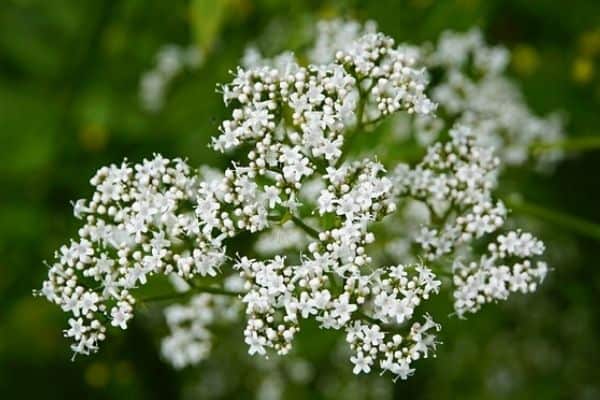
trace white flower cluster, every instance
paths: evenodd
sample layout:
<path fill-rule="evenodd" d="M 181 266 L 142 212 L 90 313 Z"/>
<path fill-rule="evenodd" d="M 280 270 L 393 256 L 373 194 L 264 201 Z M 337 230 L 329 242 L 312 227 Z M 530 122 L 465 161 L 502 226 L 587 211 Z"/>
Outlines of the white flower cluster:
<path fill-rule="evenodd" d="M 505 75 L 510 59 L 509 51 L 504 47 L 487 45 L 479 28 L 463 33 L 444 31 L 435 47 L 428 43 L 421 46 L 402 45 L 397 48 L 405 57 L 426 67 L 435 78 L 428 90 L 440 110 L 436 118 L 429 113 L 413 117 L 408 124 L 403 123 L 407 115 L 398 114 L 397 134 L 402 137 L 413 135 L 423 146 L 432 143 L 447 129 L 456 123 L 467 125 L 477 132 L 477 143 L 483 146 L 492 147 L 506 165 L 519 166 L 532 159 L 532 145 L 556 142 L 564 136 L 562 119 L 556 114 L 545 117 L 538 117 L 530 110 L 517 86 Z M 360 37 L 376 33 L 376 25 L 372 20 L 362 24 L 355 21 L 335 19 L 316 23 L 314 43 L 303 55 L 313 64 L 324 64 L 334 61 L 338 52 L 350 53 Z M 539 166 L 551 166 L 563 157 L 559 149 L 544 152 L 535 159 Z M 252 49 L 247 60 L 252 66 L 265 61 L 256 50 Z M 289 52 L 273 58 L 272 62 L 279 64 L 294 57 Z M 367 106 L 364 113 L 378 119 L 379 109 Z"/>
<path fill-rule="evenodd" d="M 49 274 L 40 293 L 72 315 L 69 323 L 71 328 L 64 333 L 74 340 L 73 352 L 85 354 L 96 351 L 98 343 L 105 339 L 106 323 L 124 330 L 132 317 L 135 301 L 130 290 L 146 283 L 152 275 L 174 273 L 186 279 L 196 276 L 214 276 L 225 258 L 224 249 L 221 245 L 221 238 L 213 238 L 201 233 L 193 205 L 198 187 L 199 176 L 182 159 L 168 160 L 157 155 L 153 159 L 131 166 L 126 162 L 101 168 L 91 180 L 95 191 L 90 201 L 80 200 L 74 206 L 75 216 L 84 220 L 85 224 L 78 232 L 79 238 L 68 245 L 62 246 L 49 270 Z"/>
<path fill-rule="evenodd" d="M 245 334 L 250 354 L 266 354 L 269 347 L 281 354 L 286 354 L 290 351 L 295 334 L 300 330 L 299 319 L 313 317 L 326 329 L 346 329 L 348 342 L 355 353 L 350 359 L 355 365 L 354 373 L 369 372 L 373 363 L 404 380 L 413 371 L 410 367 L 412 361 L 428 356 L 428 351 L 436 347 L 432 335 L 423 333 L 433 327 L 440 329 L 428 316 L 425 326 L 414 322 L 408 334 L 404 336 L 400 332 L 391 333 L 388 326 L 399 326 L 412 319 L 415 309 L 432 294 L 437 293 L 441 283 L 429 269 L 421 265 L 406 267 L 400 265 L 377 270 L 368 274 L 362 274 L 354 265 L 342 276 L 338 275 L 341 268 L 335 268 L 335 263 L 328 254 L 317 254 L 315 261 L 307 258 L 302 265 L 286 266 L 285 259 L 278 257 L 266 262 L 242 258 L 236 266 L 248 280 L 248 292 L 243 299 L 247 306 L 248 322 Z"/>
<path fill-rule="evenodd" d="M 213 336 L 210 330 L 212 326 L 225 324 L 236 320 L 239 316 L 239 303 L 230 297 L 204 293 L 193 295 L 188 304 L 175 304 L 165 308 L 165 315 L 170 334 L 161 341 L 161 352 L 164 358 L 170 362 L 177 369 L 196 364 L 210 356 Z"/>
<path fill-rule="evenodd" d="M 473 313 L 478 311 L 482 304 L 499 300 L 506 300 L 511 292 L 529 293 L 535 291 L 538 285 L 546 276 L 548 269 L 547 264 L 542 261 L 532 262 L 531 257 L 543 255 L 544 249 L 544 243 L 527 233 L 511 231 L 504 235 L 499 235 L 495 242 L 489 244 L 488 250 L 490 254 L 484 254 L 479 261 L 473 261 L 464 265 L 459 258 L 455 261 L 453 278 L 455 287 L 454 296 L 455 301 L 454 306 L 458 315 L 462 316 L 466 313 Z"/>
<path fill-rule="evenodd" d="M 400 47 L 396 47 L 392 39 L 380 33 L 367 33 L 336 52 L 334 61 L 326 64 L 311 64 L 307 67 L 302 67 L 287 53 L 272 60 L 256 59 L 249 70 L 239 69 L 231 84 L 223 87 L 225 101 L 237 103 L 232 115 L 234 119 L 225 121 L 221 128 L 223 133 L 213 141 L 214 148 L 221 151 L 232 149 L 247 140 L 257 140 L 256 153 L 251 153 L 259 167 L 268 165 L 266 150 L 272 147 L 274 153 L 268 158 L 274 162 L 289 147 L 288 151 L 296 153 L 304 150 L 305 158 L 297 155 L 291 158 L 296 162 L 297 174 L 309 174 L 310 163 L 308 157 L 324 157 L 331 165 L 342 155 L 343 133 L 353 123 L 359 126 L 370 123 L 365 117 L 365 110 L 373 109 L 368 115 L 374 119 L 400 110 L 425 115 L 431 114 L 436 106 L 425 96 L 426 74 L 424 68 L 415 68 L 416 61 Z"/>
<path fill-rule="evenodd" d="M 356 355 L 351 357 L 354 366 L 353 373 L 370 373 L 375 360 L 380 359 L 380 366 L 383 371 L 388 371 L 398 378 L 405 380 L 414 372 L 411 363 L 421 358 L 427 358 L 430 351 L 436 351 L 435 333 L 441 328 L 429 316 L 425 316 L 425 323 L 413 322 L 409 334 L 404 337 L 399 334 L 381 332 L 380 326 L 367 324 L 356 321 L 348 331 L 346 339 Z"/>
<path fill-rule="evenodd" d="M 188 283 L 179 288 L 195 294 L 188 303 L 165 309 L 170 335 L 162 343 L 163 356 L 178 368 L 205 360 L 211 348 L 210 327 L 236 317 L 238 306 L 244 305 L 247 321 L 244 335 L 250 354 L 289 353 L 303 319 L 312 318 L 323 328 L 344 331 L 355 373 L 368 373 L 374 368 L 405 380 L 413 371 L 413 361 L 433 355 L 440 326 L 418 308 L 443 288 L 440 275 L 453 274 L 456 313 L 476 312 L 483 303 L 507 298 L 509 292 L 534 290 L 546 273 L 545 263 L 531 260 L 544 252 L 543 244 L 529 234 L 513 232 L 490 239 L 504 224 L 507 211 L 502 202 L 494 199 L 500 161 L 492 148 L 479 144 L 478 131 L 459 124 L 450 129 L 449 136 L 430 146 L 424 159 L 414 167 L 394 161 L 392 174 L 376 158 L 347 159 L 352 139 L 390 114 L 403 113 L 432 117 L 437 106 L 426 96 L 427 73 L 419 64 L 416 49 L 399 45 L 370 26 L 352 24 L 340 30 L 339 22 L 319 24 L 320 36 L 308 54 L 312 64 L 302 65 L 290 52 L 268 60 L 256 53 L 246 55 L 246 67 L 237 69 L 231 83 L 222 87 L 224 102 L 232 108 L 231 118 L 223 122 L 211 146 L 221 152 L 237 150 L 244 155 L 222 173 L 206 169 L 192 170 L 181 159 L 167 160 L 159 156 L 132 167 L 126 163 L 101 169 L 91 181 L 96 190 L 91 200 L 76 203 L 75 214 L 85 220 L 78 239 L 60 250 L 40 293 L 72 315 L 66 335 L 74 339 L 73 351 L 88 354 L 105 338 L 107 324 L 125 329 L 136 305 L 134 289 L 154 275 L 175 275 Z M 398 214 L 404 213 L 420 204 L 419 228 L 393 262 L 377 262 L 378 247 L 385 247 L 385 236 L 376 240 L 375 233 L 396 230 L 410 236 L 414 231 Z M 256 254 L 235 254 L 232 267 L 223 242 L 243 232 L 257 234 Z M 475 241 L 491 241 L 488 255 L 463 267 L 459 257 L 476 257 L 470 246 Z M 228 267 L 242 284 L 231 290 L 223 276 Z M 489 55 L 478 62 L 494 70 L 499 56 Z M 278 241 L 276 235 L 291 235 Z"/>
<path fill-rule="evenodd" d="M 451 140 L 443 144 L 437 143 L 429 147 L 427 154 L 421 163 L 412 169 L 402 165 L 396 170 L 398 187 L 407 191 L 410 196 L 425 203 L 430 211 L 431 219 L 437 221 L 440 228 L 434 228 L 424 225 L 415 240 L 422 247 L 428 259 L 433 260 L 454 250 L 457 246 L 496 231 L 504 224 L 506 212 L 504 204 L 493 199 L 492 192 L 496 185 L 497 171 L 500 162 L 493 154 L 492 149 L 476 146 L 474 137 L 469 128 L 461 125 L 450 131 Z"/>
<path fill-rule="evenodd" d="M 164 105 L 166 95 L 172 81 L 186 69 L 193 70 L 197 69 L 204 61 L 204 56 L 200 50 L 194 45 L 184 47 L 174 44 L 169 44 L 160 48 L 156 56 L 156 63 L 153 68 L 142 75 L 139 86 L 139 94 L 141 105 L 146 111 L 153 112 L 159 111 Z"/>
<path fill-rule="evenodd" d="M 430 65 L 435 66 L 443 66 L 451 70 L 461 70 L 471 61 L 477 73 L 484 75 L 497 75 L 503 73 L 508 64 L 510 55 L 506 48 L 500 46 L 494 47 L 487 46 L 479 29 L 473 29 L 465 33 L 457 33 L 449 31 L 443 32 L 440 38 L 437 46 L 430 56 Z"/>
<path fill-rule="evenodd" d="M 277 256 L 271 260 L 261 261 L 242 258 L 235 266 L 248 281 L 246 288 L 248 292 L 243 299 L 247 306 L 248 323 L 245 332 L 246 342 L 250 347 L 250 353 L 266 354 L 269 347 L 281 354 L 287 354 L 291 350 L 293 337 L 300 329 L 299 319 L 313 317 L 326 329 L 346 329 L 351 321 L 364 318 L 372 323 L 372 329 L 380 330 L 383 339 L 386 324 L 401 325 L 412 318 L 416 307 L 439 289 L 440 282 L 428 268 L 421 266 L 410 268 L 399 266 L 376 269 L 371 264 L 371 258 L 366 254 L 365 246 L 374 241 L 376 237 L 367 229 L 370 222 L 381 220 L 386 215 L 395 211 L 395 205 L 390 197 L 393 193 L 391 181 L 383 175 L 384 171 L 380 164 L 369 160 L 345 164 L 341 168 L 328 167 L 324 178 L 328 186 L 321 191 L 318 200 L 318 214 L 336 216 L 335 227 L 318 233 L 316 240 L 308 245 L 309 255 L 304 256 L 300 265 L 287 265 L 285 258 Z M 356 344 L 354 338 L 362 337 L 353 330 L 347 333 L 356 355 L 351 358 L 356 366 L 355 371 L 369 372 L 371 364 L 376 362 L 383 370 L 387 370 L 405 379 L 410 371 L 410 362 L 419 358 L 418 354 L 427 356 L 427 349 L 433 345 L 429 335 L 410 334 L 407 339 L 413 345 L 399 349 L 403 335 L 397 333 L 385 349 L 375 342 L 372 348 Z M 408 270 L 415 271 L 416 276 L 409 278 Z M 368 362 L 369 367 L 357 367 Z M 364 358 L 365 350 L 369 356 Z"/>
<path fill-rule="evenodd" d="M 494 148 L 498 156 L 508 165 L 521 165 L 530 159 L 532 145 L 560 140 L 564 134 L 561 119 L 554 115 L 544 118 L 534 115 L 525 102 L 521 93 L 514 83 L 504 75 L 509 62 L 510 56 L 506 48 L 499 46 L 491 47 L 486 44 L 482 34 L 478 29 L 473 29 L 465 33 L 444 32 L 433 51 L 423 50 L 423 61 L 429 69 L 442 77 L 431 88 L 431 96 L 439 105 L 441 114 L 458 123 L 470 126 L 477 134 L 478 144 Z M 540 162 L 547 164 L 562 158 L 559 151 L 545 153 Z M 416 130 L 417 138 L 421 135 Z M 422 140 L 428 140 L 426 135 Z"/>

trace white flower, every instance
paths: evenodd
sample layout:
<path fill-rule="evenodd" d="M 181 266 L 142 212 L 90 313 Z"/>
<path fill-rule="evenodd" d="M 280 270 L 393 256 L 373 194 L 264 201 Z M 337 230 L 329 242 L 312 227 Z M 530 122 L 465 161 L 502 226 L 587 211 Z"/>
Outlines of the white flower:
<path fill-rule="evenodd" d="M 509 108 L 508 118 L 518 116 L 519 123 L 533 123 L 523 144 L 528 146 L 548 124 L 535 120 L 516 99 L 514 92 L 498 83 L 506 62 L 505 51 L 485 47 L 478 31 L 463 36 L 446 34 L 433 52 L 400 44 L 368 25 L 335 21 L 320 23 L 314 47 L 308 50 L 305 66 L 289 52 L 268 60 L 255 51 L 247 53 L 245 68 L 237 68 L 230 82 L 222 87 L 223 100 L 232 111 L 211 142 L 215 151 L 243 150 L 243 155 L 224 170 L 192 169 L 185 161 L 157 156 L 137 164 L 124 163 L 101 168 L 90 181 L 95 190 L 90 198 L 74 203 L 74 213 L 84 221 L 77 238 L 57 251 L 40 293 L 71 315 L 65 335 L 73 340 L 72 351 L 84 354 L 95 352 L 106 337 L 106 323 L 126 330 L 138 302 L 132 289 L 147 284 L 157 276 L 170 277 L 177 291 L 187 291 L 188 301 L 164 309 L 169 333 L 161 343 L 162 356 L 177 368 L 196 364 L 210 357 L 214 325 L 235 321 L 245 313 L 244 339 L 250 355 L 288 354 L 305 318 L 317 321 L 321 329 L 344 330 L 355 375 L 378 369 L 404 380 L 414 372 L 414 361 L 434 355 L 439 327 L 429 315 L 420 315 L 420 306 L 443 289 L 452 289 L 456 313 L 460 316 L 477 311 L 487 302 L 507 299 L 511 292 L 533 292 L 549 270 L 540 259 L 545 245 L 527 232 L 502 231 L 509 211 L 494 195 L 506 155 L 498 151 L 514 142 L 512 123 L 500 111 Z M 349 160 L 349 135 L 367 135 L 372 126 L 394 114 L 415 114 L 416 143 L 425 144 L 423 160 L 411 165 L 399 163 L 389 174 L 381 161 L 363 154 Z M 162 51 L 155 70 L 142 84 L 150 108 L 159 108 L 167 83 L 187 65 L 198 65 L 197 57 L 175 46 Z M 240 253 L 242 248 L 226 249 L 225 244 L 237 236 L 254 248 L 252 259 Z M 441 83 L 431 90 L 424 64 L 443 70 Z M 457 123 L 449 126 L 434 114 L 436 107 L 428 92 Z M 470 63 L 485 76 L 479 82 L 469 78 Z M 473 244 L 488 244 L 484 255 L 476 251 Z M 497 135 L 507 128 L 509 140 Z M 395 265 L 379 264 L 392 257 Z"/>
<path fill-rule="evenodd" d="M 99 309 L 96 304 L 99 300 L 99 296 L 93 292 L 87 292 L 82 295 L 80 300 L 81 312 L 84 316 L 90 312 L 95 312 Z"/>
<path fill-rule="evenodd" d="M 369 356 L 364 356 L 362 352 L 358 352 L 357 356 L 352 356 L 350 359 L 354 365 L 353 372 L 355 374 L 359 374 L 363 372 L 368 374 L 371 370 L 371 366 L 373 362 L 372 358 Z"/>
<path fill-rule="evenodd" d="M 77 341 L 80 341 L 82 337 L 86 330 L 86 328 L 83 324 L 83 319 L 81 318 L 76 319 L 70 318 L 68 322 L 70 327 L 70 329 L 65 332 L 65 335 L 72 338 Z"/>
<path fill-rule="evenodd" d="M 130 306 L 126 303 L 123 302 L 117 306 L 116 306 L 111 309 L 111 325 L 116 327 L 120 327 L 122 329 L 127 329 L 127 323 L 132 316 L 130 312 Z"/>

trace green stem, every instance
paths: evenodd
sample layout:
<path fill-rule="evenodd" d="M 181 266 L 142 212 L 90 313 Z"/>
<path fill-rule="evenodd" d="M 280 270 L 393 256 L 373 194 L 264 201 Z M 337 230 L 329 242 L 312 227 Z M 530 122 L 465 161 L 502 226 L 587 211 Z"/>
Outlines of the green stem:
<path fill-rule="evenodd" d="M 381 114 L 381 115 L 371 120 L 367 121 L 362 125 L 365 127 L 370 127 L 377 124 L 387 117 L 389 116 L 385 114 Z"/>
<path fill-rule="evenodd" d="M 535 154 L 539 154 L 556 150 L 575 151 L 581 151 L 596 150 L 600 149 L 600 136 L 583 136 L 581 137 L 570 138 L 555 142 L 547 143 L 542 143 L 532 146 L 531 151 Z"/>
<path fill-rule="evenodd" d="M 514 210 L 535 216 L 561 227 L 591 238 L 598 240 L 600 240 L 600 225 L 588 221 L 584 219 L 567 214 L 547 208 L 526 202 L 517 196 L 510 196 L 505 201 L 508 206 Z"/>
<path fill-rule="evenodd" d="M 195 294 L 202 293 L 207 293 L 211 294 L 235 297 L 245 294 L 242 292 L 230 291 L 223 288 L 210 286 L 202 286 L 196 285 L 189 290 L 184 292 L 177 292 L 161 295 L 144 298 L 138 300 L 143 303 L 150 302 L 158 302 L 185 299 Z"/>
<path fill-rule="evenodd" d="M 363 121 L 365 108 L 368 100 L 368 95 L 372 89 L 375 83 L 371 84 L 369 88 L 365 92 L 361 87 L 362 80 L 361 82 L 359 79 L 357 87 L 359 92 L 359 98 L 356 113 L 356 125 L 353 130 L 349 133 L 347 137 L 344 141 L 342 148 L 342 154 L 335 164 L 336 169 L 343 163 L 347 156 L 348 152 L 352 145 L 358 133 L 363 130 L 364 126 Z"/>
<path fill-rule="evenodd" d="M 367 315 L 361 311 L 359 310 L 358 310 L 353 313 L 356 315 L 361 319 L 372 324 L 379 324 L 382 322 L 378 320 Z"/>
<path fill-rule="evenodd" d="M 301 219 L 293 215 L 291 217 L 292 221 L 306 233 L 310 236 L 316 239 L 319 239 L 319 232 L 313 228 L 304 223 Z"/>
<path fill-rule="evenodd" d="M 357 309 L 353 314 L 357 316 L 360 319 L 368 323 L 381 326 L 384 332 L 393 333 L 402 333 L 402 326 L 394 324 L 383 324 L 383 322 L 367 315 L 361 311 Z"/>

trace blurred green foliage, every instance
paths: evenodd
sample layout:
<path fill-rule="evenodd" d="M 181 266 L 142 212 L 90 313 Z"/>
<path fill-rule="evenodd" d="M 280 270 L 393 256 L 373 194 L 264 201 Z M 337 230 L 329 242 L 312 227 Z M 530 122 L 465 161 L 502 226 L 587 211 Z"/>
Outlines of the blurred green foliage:
<path fill-rule="evenodd" d="M 192 372 L 176 373 L 157 357 L 158 336 L 141 317 L 125 335 L 113 336 L 98 355 L 72 362 L 67 343 L 61 336 L 65 316 L 54 306 L 31 296 L 31 289 L 39 287 L 46 272 L 42 262 L 78 228 L 68 202 L 91 193 L 87 181 L 99 166 L 124 159 L 139 160 L 154 153 L 186 157 L 194 165 L 205 163 L 217 166 L 225 162 L 206 147 L 226 111 L 214 87 L 229 78 L 228 71 L 235 68 L 246 44 L 259 38 L 277 48 L 285 36 L 290 42 L 301 39 L 277 33 L 323 17 L 343 16 L 376 20 L 381 30 L 401 41 L 418 42 L 435 39 L 444 29 L 464 30 L 478 24 L 492 42 L 506 44 L 513 52 L 512 72 L 519 79 L 530 103 L 539 113 L 561 108 L 568 115 L 570 136 L 600 136 L 600 2 L 593 0 L 508 0 L 304 1 L 262 0 L 201 0 L 181 1 L 105 0 L 75 1 L 3 0 L 0 5 L 0 391 L 2 398 L 89 399 L 179 399 Z M 600 399 L 600 339 L 598 242 L 541 219 L 537 227 L 548 244 L 555 269 L 540 292 L 526 298 L 515 297 L 505 305 L 492 306 L 463 322 L 451 317 L 443 321 L 445 342 L 437 359 L 422 362 L 413 379 L 395 384 L 396 398 L 517 399 Z M 521 173 L 512 180 L 531 202 L 600 224 L 600 151 L 574 153 L 551 174 Z M 139 76 L 153 65 L 155 52 L 165 43 L 187 44 L 192 41 L 209 53 L 202 69 L 178 78 L 169 93 L 165 108 L 155 115 L 142 112 L 138 97 Z M 327 337 L 311 337 L 316 360 L 328 349 Z M 306 398 L 320 398 L 316 387 L 297 389 Z M 202 398 L 201 392 L 191 392 L 187 398 Z"/>

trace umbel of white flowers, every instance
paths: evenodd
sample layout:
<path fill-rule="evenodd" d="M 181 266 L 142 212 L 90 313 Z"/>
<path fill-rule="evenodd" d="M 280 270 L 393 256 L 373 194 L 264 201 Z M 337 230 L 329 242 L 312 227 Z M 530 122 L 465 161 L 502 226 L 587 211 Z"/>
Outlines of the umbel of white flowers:
<path fill-rule="evenodd" d="M 479 130 L 484 123 L 488 128 L 483 135 L 495 135 L 492 123 L 481 122 L 478 112 L 467 113 L 455 108 L 460 124 L 445 128 L 450 139 L 440 138 L 430 145 L 422 161 L 412 166 L 399 162 L 387 170 L 374 156 L 347 160 L 350 141 L 390 115 L 415 114 L 415 121 L 437 121 L 436 104 L 427 96 L 428 74 L 416 47 L 397 46 L 391 38 L 375 31 L 374 26 L 336 21 L 320 24 L 314 48 L 308 51 L 310 64 L 302 66 L 290 53 L 268 60 L 256 55 L 245 59 L 254 65 L 236 69 L 232 82 L 222 87 L 225 103 L 232 109 L 231 118 L 221 123 L 221 134 L 212 139 L 213 149 L 223 152 L 242 147 L 248 154 L 221 173 L 207 168 L 193 169 L 182 159 L 167 160 L 159 155 L 134 166 L 126 162 L 101 168 L 91 181 L 95 191 L 90 199 L 75 202 L 75 216 L 84 221 L 77 238 L 60 248 L 39 293 L 71 315 L 64 335 L 73 340 L 73 352 L 87 354 L 97 351 L 110 326 L 126 329 L 137 305 L 132 290 L 145 284 L 154 275 L 172 276 L 179 291 L 194 294 L 187 304 L 169 306 L 165 312 L 171 333 L 162 343 L 163 355 L 179 368 L 209 357 L 211 345 L 211 323 L 236 319 L 243 304 L 247 322 L 244 335 L 250 354 L 290 353 L 302 319 L 312 318 L 324 329 L 344 330 L 356 374 L 376 369 L 404 379 L 413 373 L 413 361 L 433 355 L 440 325 L 418 308 L 443 287 L 454 292 L 454 308 L 459 316 L 479 310 L 484 303 L 506 299 L 511 292 L 532 292 L 544 278 L 548 266 L 536 258 L 544 253 L 544 244 L 527 232 L 502 230 L 508 214 L 503 202 L 493 197 L 504 148 L 483 145 Z M 438 49 L 428 56 L 433 65 L 459 67 L 473 51 L 476 63 L 497 75 L 505 56 L 492 52 L 467 36 L 468 47 L 457 37 L 444 37 Z M 294 229 L 297 241 L 285 245 L 299 250 L 267 248 L 274 256 L 250 258 L 224 246 L 225 240 L 244 232 L 271 235 Z M 392 232 L 400 227 L 410 246 L 379 243 L 372 227 L 376 224 Z M 475 240 L 489 242 L 487 252 L 476 254 L 470 245 Z M 392 265 L 377 263 L 382 248 L 396 262 Z M 441 107 L 450 108 L 447 97 L 435 96 Z M 412 229 L 415 214 L 419 214 L 417 229 Z M 483 111 L 480 118 L 497 118 Z M 212 284 L 197 286 L 198 279 Z"/>

